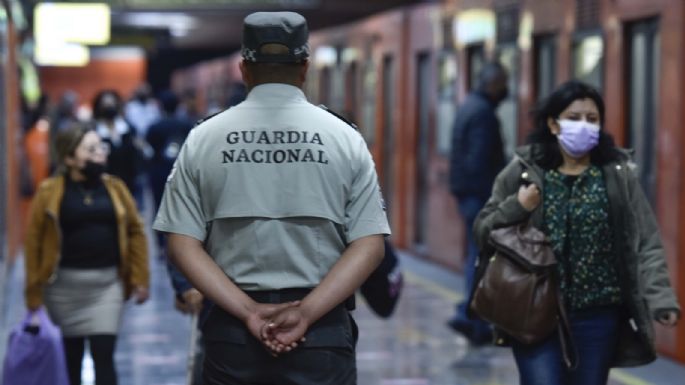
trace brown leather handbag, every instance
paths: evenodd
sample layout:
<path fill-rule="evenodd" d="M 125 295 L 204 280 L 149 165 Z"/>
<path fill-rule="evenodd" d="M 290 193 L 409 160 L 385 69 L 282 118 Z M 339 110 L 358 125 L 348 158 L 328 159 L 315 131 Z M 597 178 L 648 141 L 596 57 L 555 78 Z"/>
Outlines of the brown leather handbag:
<path fill-rule="evenodd" d="M 528 224 L 500 228 L 491 231 L 489 240 L 495 251 L 485 266 L 483 274 L 475 289 L 471 303 L 471 309 L 479 316 L 519 341 L 528 344 L 538 342 L 550 336 L 558 327 L 560 314 L 563 309 L 559 292 L 556 268 L 557 260 L 549 242 L 543 232 Z"/>

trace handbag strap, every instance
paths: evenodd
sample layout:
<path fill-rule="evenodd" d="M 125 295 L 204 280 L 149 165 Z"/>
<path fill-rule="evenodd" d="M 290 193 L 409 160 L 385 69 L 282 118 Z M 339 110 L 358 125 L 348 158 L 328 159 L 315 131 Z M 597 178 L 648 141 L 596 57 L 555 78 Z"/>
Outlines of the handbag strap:
<path fill-rule="evenodd" d="M 559 316 L 558 331 L 561 349 L 564 362 L 568 369 L 573 370 L 577 368 L 578 364 L 578 352 L 572 340 L 571 331 L 569 322 L 562 296 L 559 289 L 557 289 L 558 309 Z"/>

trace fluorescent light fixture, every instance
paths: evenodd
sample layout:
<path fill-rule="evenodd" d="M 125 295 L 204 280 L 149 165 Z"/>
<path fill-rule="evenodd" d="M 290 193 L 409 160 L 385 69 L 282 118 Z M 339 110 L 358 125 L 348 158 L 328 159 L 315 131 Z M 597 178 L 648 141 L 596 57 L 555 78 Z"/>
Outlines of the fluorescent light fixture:
<path fill-rule="evenodd" d="M 472 9 L 459 13 L 456 17 L 454 23 L 453 32 L 455 35 L 455 41 L 463 45 L 490 40 L 494 39 L 495 35 L 496 22 L 495 13 L 488 9 Z"/>
<path fill-rule="evenodd" d="M 342 52 L 341 59 L 343 63 L 349 63 L 354 62 L 358 60 L 360 56 L 359 51 L 356 49 L 351 47 L 347 47 L 342 50 Z"/>
<path fill-rule="evenodd" d="M 173 37 L 183 37 L 189 35 L 192 29 L 196 28 L 200 24 L 197 18 L 183 13 L 161 12 L 133 12 L 126 14 L 122 21 L 127 25 L 140 28 L 167 28 Z"/>
<path fill-rule="evenodd" d="M 582 40 L 580 44 L 580 58 L 579 69 L 582 75 L 584 76 L 592 73 L 599 64 L 604 54 L 604 46 L 602 36 L 591 36 Z"/>
<path fill-rule="evenodd" d="M 336 64 L 338 56 L 337 50 L 333 47 L 329 46 L 321 46 L 316 49 L 314 57 L 314 61 L 317 66 L 321 67 L 332 66 Z"/>
<path fill-rule="evenodd" d="M 534 17 L 530 11 L 525 11 L 521 19 L 519 28 L 518 45 L 522 50 L 527 51 L 531 49 L 533 40 L 534 22 Z"/>
<path fill-rule="evenodd" d="M 61 42 L 61 44 L 57 42 L 46 42 L 37 40 L 35 47 L 35 59 L 37 64 L 47 66 L 83 66 L 87 65 L 90 59 L 89 54 L 89 49 L 81 44 Z"/>
<path fill-rule="evenodd" d="M 34 35 L 38 41 L 44 37 L 57 38 L 65 42 L 95 45 L 103 45 L 108 43 L 110 39 L 111 21 L 110 6 L 104 3 L 40 3 L 35 6 L 34 17 Z"/>
<path fill-rule="evenodd" d="M 190 29 L 194 28 L 199 24 L 197 18 L 183 13 L 159 12 L 131 12 L 126 15 L 123 20 L 124 24 L 137 27 L 150 28 Z"/>

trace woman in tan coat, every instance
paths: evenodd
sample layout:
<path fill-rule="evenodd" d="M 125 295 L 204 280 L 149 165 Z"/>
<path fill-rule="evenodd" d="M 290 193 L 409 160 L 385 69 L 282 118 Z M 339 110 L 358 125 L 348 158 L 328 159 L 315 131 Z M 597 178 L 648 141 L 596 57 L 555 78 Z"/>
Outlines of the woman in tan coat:
<path fill-rule="evenodd" d="M 139 305 L 148 299 L 149 276 L 147 246 L 143 223 L 128 189 L 120 179 L 103 173 L 108 151 L 94 131 L 81 127 L 75 127 L 60 133 L 55 139 L 60 171 L 57 175 L 43 182 L 33 200 L 25 246 L 26 270 L 26 304 L 29 309 L 34 310 L 45 304 L 51 318 L 62 330 L 71 385 L 80 385 L 81 365 L 86 339 L 93 357 L 97 385 L 117 384 L 113 355 L 124 301 L 132 296 Z"/>

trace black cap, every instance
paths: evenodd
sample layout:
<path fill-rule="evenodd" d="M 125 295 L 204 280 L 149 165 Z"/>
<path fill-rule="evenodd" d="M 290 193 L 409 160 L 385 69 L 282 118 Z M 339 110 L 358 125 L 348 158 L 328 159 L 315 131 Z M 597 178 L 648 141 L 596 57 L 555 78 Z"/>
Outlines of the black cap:
<path fill-rule="evenodd" d="M 308 34 L 308 28 L 305 18 L 300 14 L 293 12 L 257 12 L 249 15 L 244 19 L 242 49 L 242 57 L 248 62 L 265 62 L 288 63 L 300 62 L 309 57 Z M 266 44 L 278 44 L 284 46 L 288 49 L 287 53 L 278 54 L 262 52 L 262 47 Z"/>

